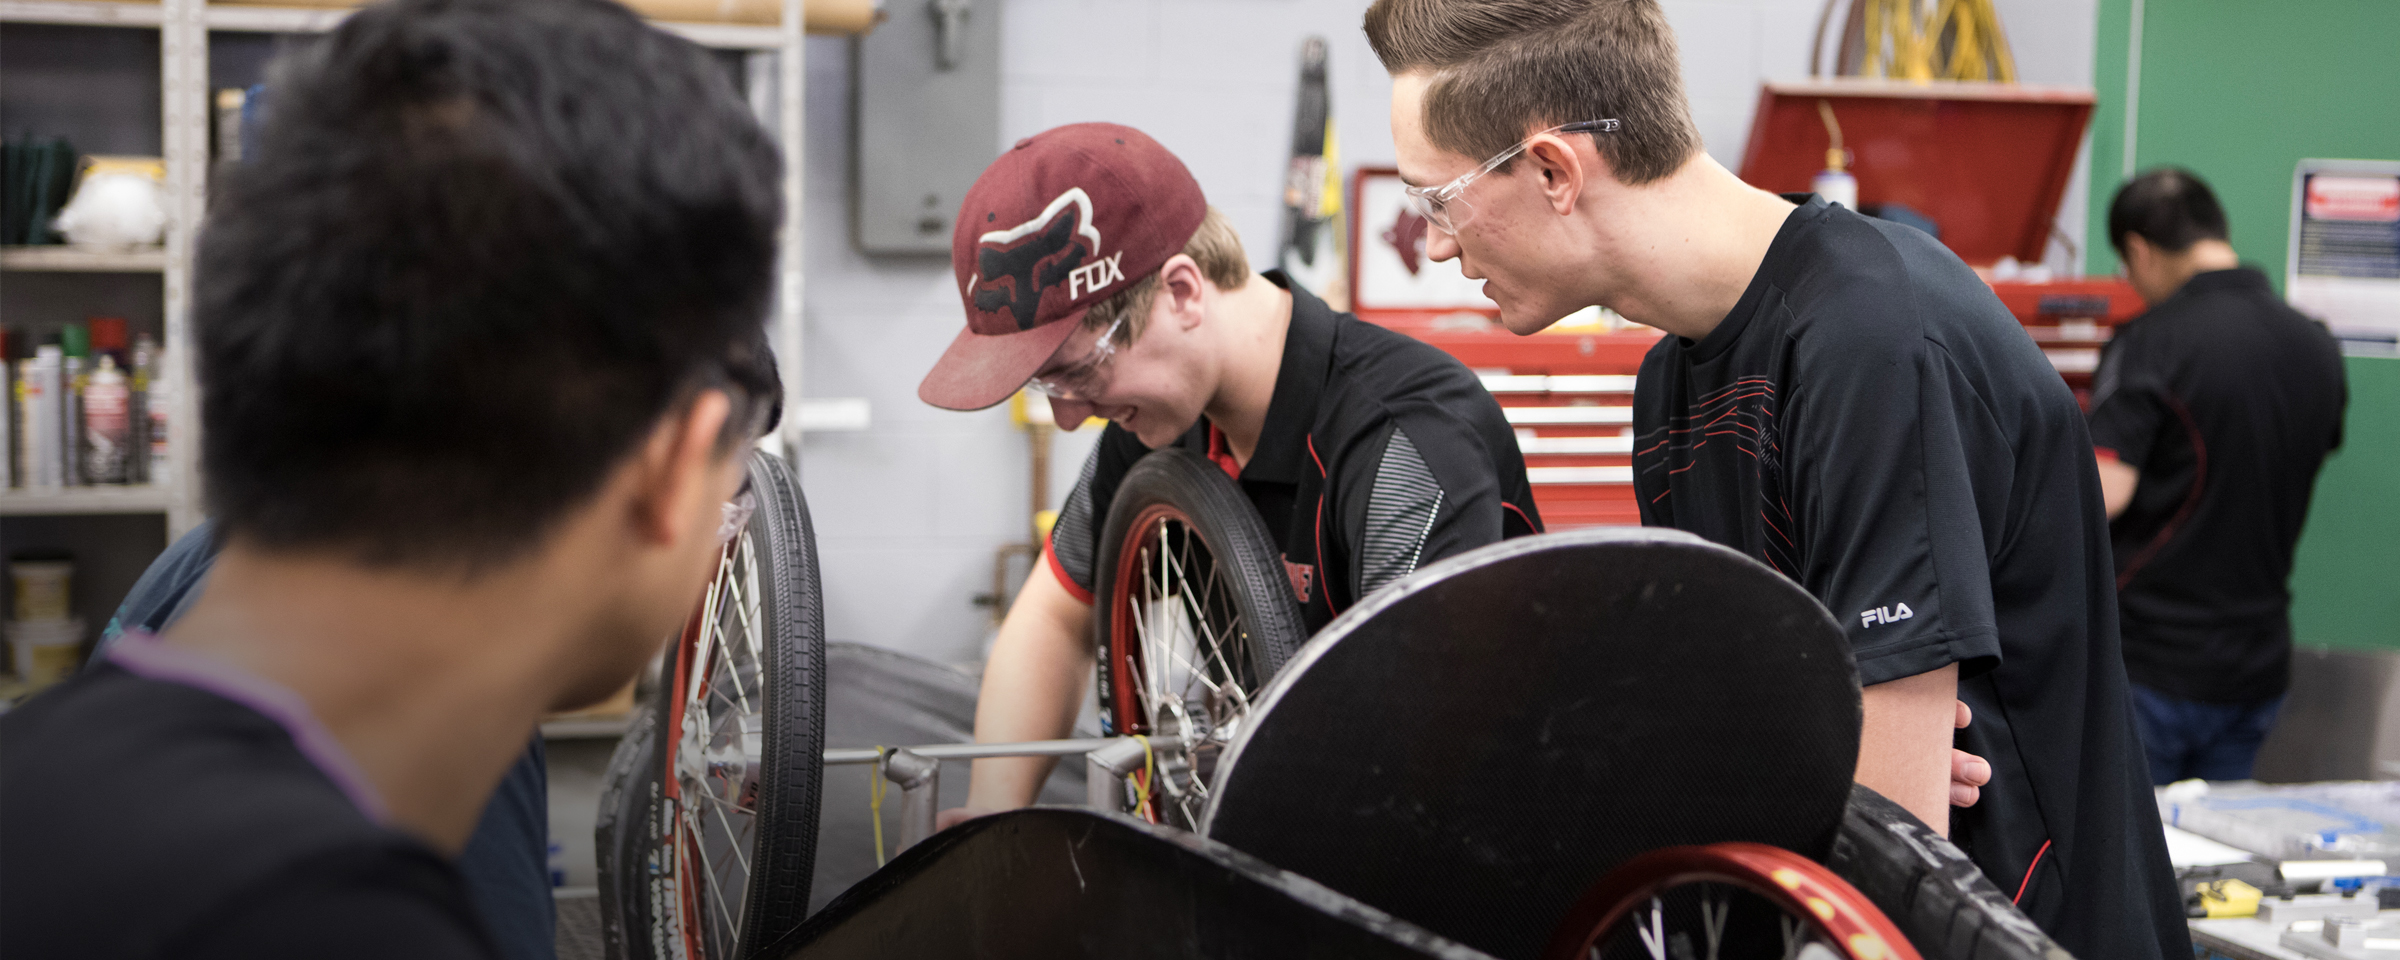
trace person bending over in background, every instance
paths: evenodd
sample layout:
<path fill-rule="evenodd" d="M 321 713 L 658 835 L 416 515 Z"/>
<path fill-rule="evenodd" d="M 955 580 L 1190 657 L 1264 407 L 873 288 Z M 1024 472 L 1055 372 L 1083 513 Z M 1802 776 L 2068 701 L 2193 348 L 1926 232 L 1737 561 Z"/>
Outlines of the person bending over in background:
<path fill-rule="evenodd" d="M 1702 151 L 1681 83 L 1677 46 L 1656 0 L 1376 0 L 1364 30 L 1393 79 L 1392 125 L 1401 174 L 1431 227 L 1426 252 L 1483 281 L 1503 324 L 1530 334 L 1589 304 L 1666 331 L 1639 369 L 1635 404 L 1635 487 L 1645 523 L 1699 534 L 1780 570 L 1821 600 L 1847 630 L 1864 690 L 1858 779 L 1943 830 L 2066 949 L 2084 957 L 2181 958 L 2190 953 L 2153 799 L 2140 775 L 2110 589 L 2099 485 L 2073 395 L 2007 311 L 1960 259 L 1923 232 L 1863 217 L 1814 197 L 1785 198 L 1746 185 Z M 1954 813 L 1955 744 L 1990 762 L 1979 801 Z"/>
<path fill-rule="evenodd" d="M 100 664 L 1 717 L 0 954 L 15 957 L 469 957 L 493 954 L 451 863 L 545 712 L 598 700 L 622 686 L 689 614 L 716 562 L 722 506 L 741 482 L 741 449 L 771 406 L 739 386 L 771 289 L 780 201 L 776 150 L 707 54 L 602 0 L 402 0 L 364 9 L 281 68 L 258 157 L 232 173 L 200 236 L 195 319 L 208 501 L 224 546 L 196 603 L 163 633 L 126 632 Z"/>
<path fill-rule="evenodd" d="M 1498 404 L 1463 364 L 1430 346 L 1335 311 L 1278 272 L 1252 274 L 1238 237 L 1178 159 L 1140 131 L 1107 123 L 1056 128 L 1016 144 L 982 175 L 961 207 L 952 259 L 969 323 L 919 388 L 926 403 L 959 411 L 990 407 L 1028 386 L 1047 395 L 1057 424 L 1070 431 L 1095 415 L 1111 421 L 1084 467 L 1038 563 L 1003 622 L 985 669 L 975 722 L 980 743 L 1052 739 L 1068 735 L 1095 663 L 1092 624 L 1100 537 L 1115 492 L 1135 462 L 1153 450 L 1178 445 L 1209 458 L 1238 482 L 1275 540 L 1311 633 L 1358 600 L 1426 563 L 1540 528 L 1521 456 Z M 1032 803 L 1055 761 L 1051 757 L 976 760 L 967 807 L 943 812 L 941 824 Z"/>
<path fill-rule="evenodd" d="M 2257 750 L 2274 723 L 2288 686 L 2291 643 L 2287 582 L 2319 467 L 2341 441 L 2347 387 L 2339 349 L 2329 332 L 2283 303 L 2261 271 L 2238 263 L 2223 210 L 2204 181 L 2187 170 L 2167 168 L 2146 172 L 2119 189 L 2110 208 L 2109 236 L 2148 312 L 2117 327 L 2096 371 L 2090 425 L 2111 527 L 2125 661 L 2153 782 L 2249 779 Z"/>

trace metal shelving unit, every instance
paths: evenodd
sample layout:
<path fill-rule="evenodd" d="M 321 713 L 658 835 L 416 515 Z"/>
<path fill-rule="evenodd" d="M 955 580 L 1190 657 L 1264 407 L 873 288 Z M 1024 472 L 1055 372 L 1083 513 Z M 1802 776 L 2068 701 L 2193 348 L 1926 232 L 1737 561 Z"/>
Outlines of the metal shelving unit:
<path fill-rule="evenodd" d="M 349 15 L 349 10 L 214 4 L 201 0 L 162 0 L 146 3 L 105 0 L 0 0 L 0 23 L 29 23 L 158 30 L 160 38 L 163 143 L 166 163 L 169 225 L 163 248 L 122 252 L 99 252 L 60 247 L 0 249 L 0 271 L 157 273 L 164 287 L 163 337 L 171 395 L 169 447 L 170 475 L 154 486 L 76 488 L 57 491 L 0 491 L 0 515 L 165 513 L 171 539 L 202 521 L 198 476 L 197 399 L 191 368 L 190 310 L 194 243 L 204 210 L 209 150 L 209 37 L 212 32 L 310 33 L 330 30 Z M 783 23 L 777 26 L 665 23 L 659 25 L 706 46 L 751 51 L 749 97 L 761 120 L 777 131 L 784 155 L 786 208 L 773 335 L 788 396 L 800 397 L 801 304 L 802 138 L 804 0 L 784 0 Z M 782 453 L 796 454 L 800 425 L 788 417 Z"/>

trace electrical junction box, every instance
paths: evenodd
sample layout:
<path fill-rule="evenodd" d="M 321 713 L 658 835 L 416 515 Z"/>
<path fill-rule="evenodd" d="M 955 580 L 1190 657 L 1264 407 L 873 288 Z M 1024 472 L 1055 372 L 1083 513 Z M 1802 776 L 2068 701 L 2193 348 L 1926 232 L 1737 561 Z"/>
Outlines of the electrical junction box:
<path fill-rule="evenodd" d="M 998 153 L 1001 0 L 890 0 L 883 8 L 887 19 L 872 32 L 852 40 L 853 148 L 851 195 L 853 238 L 860 250 L 870 254 L 949 255 L 953 220 L 966 192 Z"/>

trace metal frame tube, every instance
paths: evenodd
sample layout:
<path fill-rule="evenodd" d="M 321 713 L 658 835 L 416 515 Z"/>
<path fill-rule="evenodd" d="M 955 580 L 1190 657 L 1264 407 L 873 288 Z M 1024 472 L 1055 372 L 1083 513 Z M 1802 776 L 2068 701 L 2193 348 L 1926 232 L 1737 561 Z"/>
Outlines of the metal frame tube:
<path fill-rule="evenodd" d="M 890 751 L 881 767 L 882 776 L 901 787 L 902 793 L 901 825 L 898 849 L 905 850 L 928 837 L 934 832 L 940 775 L 940 762 L 905 748 Z"/>
<path fill-rule="evenodd" d="M 886 748 L 886 755 L 900 749 L 932 760 L 962 760 L 1030 756 L 1067 756 L 1080 755 L 1121 743 L 1134 745 L 1136 758 L 1140 757 L 1138 741 L 1130 737 L 1120 737 L 997 743 L 947 744 Z M 843 748 L 824 750 L 823 762 L 828 765 L 862 764 L 875 762 L 879 756 L 874 748 Z M 1153 751 L 1171 751 L 1183 748 L 1179 737 L 1150 737 Z"/>

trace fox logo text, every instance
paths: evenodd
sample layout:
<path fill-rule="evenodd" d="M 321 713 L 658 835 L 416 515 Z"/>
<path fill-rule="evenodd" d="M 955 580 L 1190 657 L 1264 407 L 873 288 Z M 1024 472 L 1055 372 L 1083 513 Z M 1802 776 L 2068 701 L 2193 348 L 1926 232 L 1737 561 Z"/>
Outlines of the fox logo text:
<path fill-rule="evenodd" d="M 1890 624 L 1913 617 L 1913 612 L 1906 603 L 1898 604 L 1861 611 L 1862 628 L 1869 627 L 1879 624 Z"/>
<path fill-rule="evenodd" d="M 1075 268 L 1068 274 L 1068 288 L 1070 300 L 1099 290 L 1124 278 L 1120 266 L 1122 251 L 1109 256 Z"/>
<path fill-rule="evenodd" d="M 1006 311 L 1018 330 L 1032 329 L 1045 293 L 1062 283 L 1068 284 L 1070 302 L 1078 296 L 1076 290 L 1091 292 L 1122 276 L 1116 265 L 1119 256 L 1099 257 L 1101 235 L 1092 222 L 1091 198 L 1080 188 L 1069 188 L 1032 219 L 1006 229 L 985 233 L 978 238 L 977 273 L 968 281 L 976 309 L 989 312 Z"/>

